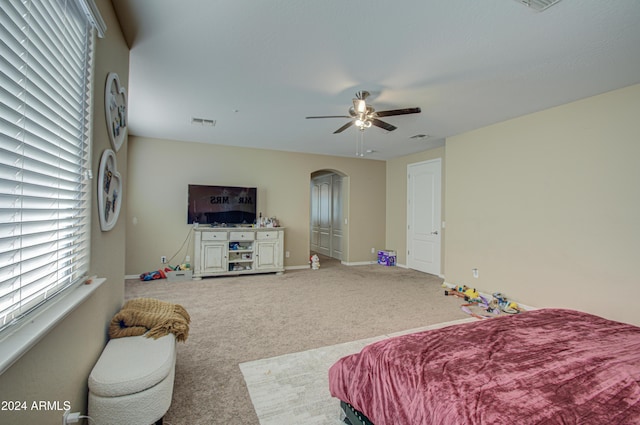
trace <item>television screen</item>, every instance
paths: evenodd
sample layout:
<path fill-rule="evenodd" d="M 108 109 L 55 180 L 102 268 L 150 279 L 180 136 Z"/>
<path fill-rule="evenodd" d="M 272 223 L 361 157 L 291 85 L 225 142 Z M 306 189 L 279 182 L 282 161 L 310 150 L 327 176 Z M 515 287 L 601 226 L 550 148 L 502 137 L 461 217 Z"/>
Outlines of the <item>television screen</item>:
<path fill-rule="evenodd" d="M 193 185 L 188 185 L 188 224 L 199 223 L 199 224 L 222 225 L 253 224 L 256 219 L 256 202 L 257 188 L 251 188 L 227 186 Z"/>

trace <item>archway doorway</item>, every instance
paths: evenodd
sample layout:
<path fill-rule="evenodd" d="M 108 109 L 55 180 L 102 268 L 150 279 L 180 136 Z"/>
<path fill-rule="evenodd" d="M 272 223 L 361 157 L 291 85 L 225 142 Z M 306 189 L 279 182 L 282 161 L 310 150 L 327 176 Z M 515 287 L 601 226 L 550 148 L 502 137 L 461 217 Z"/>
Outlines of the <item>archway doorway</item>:
<path fill-rule="evenodd" d="M 311 173 L 310 184 L 310 251 L 331 258 L 342 261 L 347 261 L 348 243 L 348 220 L 347 216 L 348 210 L 348 177 L 342 173 L 334 170 L 320 170 Z"/>

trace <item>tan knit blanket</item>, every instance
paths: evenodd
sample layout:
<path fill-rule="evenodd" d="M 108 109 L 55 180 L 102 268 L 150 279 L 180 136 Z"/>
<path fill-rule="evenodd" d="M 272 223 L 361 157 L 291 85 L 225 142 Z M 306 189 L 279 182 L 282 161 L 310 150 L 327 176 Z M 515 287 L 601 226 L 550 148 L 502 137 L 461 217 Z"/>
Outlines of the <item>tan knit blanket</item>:
<path fill-rule="evenodd" d="M 116 338 L 143 335 L 156 339 L 172 332 L 178 341 L 186 341 L 189 330 L 190 317 L 187 311 L 180 305 L 149 298 L 138 298 L 127 301 L 119 312 L 114 315 L 110 323 L 109 332 L 110 338 Z"/>

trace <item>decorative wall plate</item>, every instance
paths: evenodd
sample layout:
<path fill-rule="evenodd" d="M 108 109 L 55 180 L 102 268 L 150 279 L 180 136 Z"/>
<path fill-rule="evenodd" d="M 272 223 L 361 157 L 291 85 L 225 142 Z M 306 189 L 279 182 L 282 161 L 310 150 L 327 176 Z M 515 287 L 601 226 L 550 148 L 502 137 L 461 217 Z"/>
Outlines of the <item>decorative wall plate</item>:
<path fill-rule="evenodd" d="M 105 111 L 107 128 L 112 147 L 117 152 L 122 145 L 126 136 L 128 120 L 127 119 L 127 100 L 125 88 L 120 85 L 119 77 L 117 73 L 108 73 L 105 89 Z"/>
<path fill-rule="evenodd" d="M 98 203 L 101 231 L 109 231 L 114 227 L 118 219 L 122 202 L 122 179 L 120 174 L 117 169 L 117 164 L 115 152 L 110 149 L 106 149 L 102 155 L 100 163 L 98 183 Z"/>

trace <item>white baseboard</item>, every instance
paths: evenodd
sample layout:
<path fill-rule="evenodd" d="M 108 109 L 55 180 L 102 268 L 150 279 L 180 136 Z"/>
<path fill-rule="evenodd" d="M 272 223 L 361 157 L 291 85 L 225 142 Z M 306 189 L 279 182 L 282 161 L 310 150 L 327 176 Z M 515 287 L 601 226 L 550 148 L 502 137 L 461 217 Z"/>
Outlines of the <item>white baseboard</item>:
<path fill-rule="evenodd" d="M 371 261 L 353 262 L 349 262 L 341 261 L 341 264 L 344 265 L 349 266 L 368 265 L 377 264 L 377 260 L 375 261 Z"/>
<path fill-rule="evenodd" d="M 296 266 L 287 266 L 286 265 L 285 270 L 290 270 L 309 269 L 310 267 L 310 265 L 300 265 Z M 139 279 L 140 277 L 140 275 L 138 274 L 136 275 L 125 275 L 125 279 Z"/>
<path fill-rule="evenodd" d="M 297 270 L 306 269 L 310 269 L 310 265 L 308 264 L 306 265 L 288 266 L 285 267 L 285 270 Z"/>

